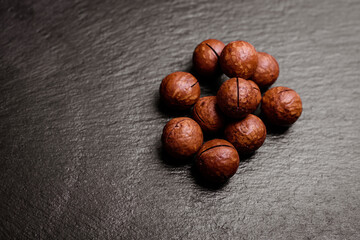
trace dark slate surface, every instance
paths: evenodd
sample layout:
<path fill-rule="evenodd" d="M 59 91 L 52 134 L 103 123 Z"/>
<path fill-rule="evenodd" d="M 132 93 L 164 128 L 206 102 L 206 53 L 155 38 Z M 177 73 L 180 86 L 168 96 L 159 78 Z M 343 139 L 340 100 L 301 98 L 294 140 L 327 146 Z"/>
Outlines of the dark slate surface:
<path fill-rule="evenodd" d="M 360 239 L 360 23 L 360 1 L 273 1 L 266 4 L 262 1 L 136 1 L 21 1 L 1 0 L 0 9 L 0 239 Z M 242 163 L 236 175 L 222 188 L 215 189 L 204 186 L 196 180 L 189 164 L 178 166 L 169 163 L 161 150 L 160 136 L 164 125 L 171 117 L 183 115 L 179 113 L 169 113 L 159 106 L 158 89 L 162 78 L 173 71 L 190 71 L 192 51 L 198 43 L 208 38 L 218 38 L 226 43 L 240 39 L 249 41 L 260 51 L 267 51 L 278 59 L 281 71 L 276 86 L 283 85 L 294 89 L 302 96 L 304 111 L 298 122 L 285 132 L 270 131 L 263 147 Z M 207 85 L 202 83 L 202 96 L 215 94 L 217 83 Z"/>

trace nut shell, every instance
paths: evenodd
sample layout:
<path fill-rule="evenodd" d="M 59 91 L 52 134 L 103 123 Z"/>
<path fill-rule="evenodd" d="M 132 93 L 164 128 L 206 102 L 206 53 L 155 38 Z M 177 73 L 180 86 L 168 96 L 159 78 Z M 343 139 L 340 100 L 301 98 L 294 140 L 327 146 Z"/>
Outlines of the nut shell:
<path fill-rule="evenodd" d="M 252 81 L 239 78 L 231 78 L 222 84 L 217 94 L 217 103 L 222 112 L 226 115 L 230 117 L 239 119 L 244 117 L 250 113 L 255 111 L 261 100 L 261 94 L 260 90 L 256 84 Z"/>
<path fill-rule="evenodd" d="M 248 154 L 253 152 L 262 146 L 266 138 L 266 128 L 264 124 L 261 119 L 256 116 L 250 113 L 248 116 L 240 121 L 231 123 L 226 127 L 225 132 L 225 137 L 229 142 L 233 144 L 240 154 Z"/>
<path fill-rule="evenodd" d="M 167 105 L 176 109 L 185 109 L 189 108 L 196 103 L 200 96 L 200 87 L 198 82 L 196 78 L 192 74 L 185 72 L 174 72 L 165 77 L 162 81 L 160 88 L 160 95 L 163 102 Z"/>
<path fill-rule="evenodd" d="M 256 69 L 258 63 L 258 59 L 256 50 L 255 50 L 254 46 L 247 42 L 243 41 L 233 41 L 226 45 L 223 50 L 220 57 L 220 65 L 222 70 L 229 78 L 236 77 L 248 79 L 253 75 Z"/>
<path fill-rule="evenodd" d="M 213 139 L 203 144 L 196 156 L 196 165 L 202 177 L 209 181 L 219 183 L 224 182 L 236 173 L 239 165 L 239 156 L 236 150 L 232 144 L 225 140 L 221 139 Z"/>
<path fill-rule="evenodd" d="M 264 52 L 259 52 L 257 53 L 258 57 L 258 62 L 257 67 L 251 79 L 261 88 L 269 87 L 271 85 L 276 81 L 279 75 L 279 65 L 275 58 L 269 54 Z"/>
<path fill-rule="evenodd" d="M 193 55 L 193 62 L 195 70 L 201 75 L 206 76 L 208 76 L 216 74 L 221 72 L 219 62 L 219 58 L 225 45 L 224 43 L 218 40 L 214 39 L 209 39 L 200 43 L 195 49 Z"/>
<path fill-rule="evenodd" d="M 262 112 L 265 116 L 268 121 L 275 125 L 284 126 L 288 126 L 292 124 L 297 121 L 300 116 L 302 112 L 302 102 L 300 96 L 293 90 L 289 88 L 280 86 L 276 87 L 270 89 L 266 91 L 262 99 L 262 103 L 261 108 Z"/>
<path fill-rule="evenodd" d="M 163 146 L 167 153 L 177 159 L 185 159 L 191 156 L 197 152 L 200 148 L 203 142 L 203 134 L 201 129 L 199 125 L 195 121 L 190 118 L 186 117 L 178 117 L 170 120 L 165 126 L 163 130 L 162 139 Z"/>
<path fill-rule="evenodd" d="M 204 132 L 213 133 L 215 133 L 224 128 L 225 122 L 225 118 L 216 103 L 217 102 L 216 97 L 217 96 L 206 96 L 208 97 L 204 97 L 200 98 L 194 106 L 193 111 L 193 116 L 194 120 L 198 123 Z"/>

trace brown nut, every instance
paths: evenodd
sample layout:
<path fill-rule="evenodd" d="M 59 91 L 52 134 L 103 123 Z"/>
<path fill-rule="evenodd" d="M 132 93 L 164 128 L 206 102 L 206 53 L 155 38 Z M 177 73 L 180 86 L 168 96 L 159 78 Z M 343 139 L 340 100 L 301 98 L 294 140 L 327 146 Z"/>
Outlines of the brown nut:
<path fill-rule="evenodd" d="M 186 117 L 178 117 L 170 120 L 165 126 L 163 130 L 162 139 L 163 146 L 167 153 L 177 159 L 185 159 L 191 156 L 197 152 L 201 146 L 203 142 L 203 135 L 202 131 L 200 127 L 193 119 Z"/>
<path fill-rule="evenodd" d="M 167 105 L 176 109 L 185 109 L 189 108 L 196 103 L 200 96 L 200 87 L 198 82 L 196 78 L 192 74 L 185 72 L 174 72 L 165 77 L 162 81 L 160 88 L 160 95 L 163 102 Z"/>
<path fill-rule="evenodd" d="M 220 65 L 222 70 L 229 78 L 236 77 L 248 79 L 252 76 L 256 69 L 258 63 L 258 59 L 256 50 L 255 50 L 254 46 L 247 42 L 243 41 L 233 41 L 226 45 L 223 50 L 220 57 Z"/>
<path fill-rule="evenodd" d="M 266 136 L 266 128 L 264 124 L 261 119 L 256 116 L 250 113 L 247 117 L 237 122 L 234 122 L 228 125 L 225 130 L 225 137 L 229 142 L 233 144 L 240 154 L 248 154 L 256 150 L 261 147 L 265 140 Z"/>
<path fill-rule="evenodd" d="M 276 81 L 279 75 L 279 65 L 275 58 L 269 54 L 264 52 L 259 52 L 257 53 L 258 57 L 258 64 L 256 69 L 251 79 L 261 88 L 269 87 L 271 85 Z"/>
<path fill-rule="evenodd" d="M 268 121 L 275 125 L 284 126 L 288 126 L 292 124 L 297 121 L 300 116 L 302 112 L 302 102 L 300 96 L 293 90 L 289 88 L 280 86 L 278 87 L 274 87 L 266 91 L 262 99 L 261 109 L 263 113 Z"/>
<path fill-rule="evenodd" d="M 199 99 L 197 103 L 194 105 L 193 112 L 193 116 L 194 120 L 198 123 L 204 132 L 213 133 L 215 133 L 222 129 L 223 129 L 225 121 L 223 114 L 219 109 L 216 103 L 216 96 L 206 96 L 208 97 L 203 97 Z"/>
<path fill-rule="evenodd" d="M 238 169 L 239 163 L 239 156 L 236 150 L 232 144 L 225 140 L 221 139 L 213 139 L 203 144 L 196 156 L 196 165 L 202 177 L 209 181 L 219 183 L 224 182 L 234 175 Z"/>
<path fill-rule="evenodd" d="M 222 112 L 226 115 L 230 117 L 239 119 L 244 117 L 250 113 L 255 111 L 261 100 L 261 93 L 259 88 L 254 82 L 240 78 L 231 78 L 222 84 L 220 88 L 217 93 L 217 103 Z"/>
<path fill-rule="evenodd" d="M 193 55 L 193 62 L 195 70 L 201 75 L 206 76 L 208 76 L 220 73 L 220 66 L 218 61 L 222 51 L 225 46 L 226 45 L 222 42 L 218 40 L 214 39 L 209 39 L 200 43 L 195 49 Z"/>

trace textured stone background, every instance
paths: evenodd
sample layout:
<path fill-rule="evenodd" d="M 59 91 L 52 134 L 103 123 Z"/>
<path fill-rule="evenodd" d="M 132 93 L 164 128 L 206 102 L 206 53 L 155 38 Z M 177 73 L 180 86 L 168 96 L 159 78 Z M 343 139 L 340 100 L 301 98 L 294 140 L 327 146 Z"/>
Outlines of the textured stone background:
<path fill-rule="evenodd" d="M 254 239 L 360 239 L 360 1 L 348 1 L 217 1 L 90 1 L 0 0 L 0 239 Z M 198 43 L 208 38 L 218 38 L 226 43 L 240 39 L 249 41 L 260 51 L 266 51 L 275 56 L 280 64 L 280 76 L 275 86 L 284 85 L 296 90 L 302 96 L 304 111 L 298 122 L 285 132 L 270 131 L 263 147 L 241 164 L 239 171 L 228 184 L 216 190 L 200 184 L 192 174 L 191 164 L 176 166 L 169 164 L 161 150 L 160 137 L 163 126 L 172 117 L 188 113 L 168 113 L 159 107 L 158 90 L 162 78 L 173 71 L 190 71 L 192 51 Z M 202 84 L 202 96 L 215 94 L 218 82 L 210 85 Z"/>

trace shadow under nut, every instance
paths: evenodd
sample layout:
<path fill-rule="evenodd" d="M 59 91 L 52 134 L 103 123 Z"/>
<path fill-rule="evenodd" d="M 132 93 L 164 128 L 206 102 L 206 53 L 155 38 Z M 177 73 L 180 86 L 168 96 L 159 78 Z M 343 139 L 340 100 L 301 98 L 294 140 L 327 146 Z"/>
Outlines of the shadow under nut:
<path fill-rule="evenodd" d="M 176 118 L 169 121 L 165 126 L 163 130 L 162 139 L 163 146 L 167 153 L 172 156 L 178 159 L 185 159 L 195 154 L 200 148 L 203 142 L 203 134 L 201 129 L 199 125 L 195 121 L 190 118 L 184 117 Z"/>
<path fill-rule="evenodd" d="M 165 77 L 162 81 L 160 88 L 160 92 L 161 100 L 167 105 L 174 108 L 179 109 L 185 109 L 189 108 L 196 103 L 200 96 L 200 87 L 198 82 L 196 78 L 192 74 L 185 72 L 174 72 Z"/>
<path fill-rule="evenodd" d="M 255 111 L 261 100 L 261 93 L 259 88 L 254 82 L 240 78 L 231 78 L 222 84 L 217 94 L 217 103 L 222 112 L 226 115 L 232 118 L 240 119 L 251 113 Z"/>
<path fill-rule="evenodd" d="M 247 117 L 237 122 L 230 123 L 225 130 L 225 137 L 229 142 L 233 144 L 235 148 L 239 151 L 240 154 L 247 154 L 251 153 L 260 148 L 263 144 L 266 138 L 266 128 L 264 124 L 261 119 L 256 116 L 250 113 Z"/>

